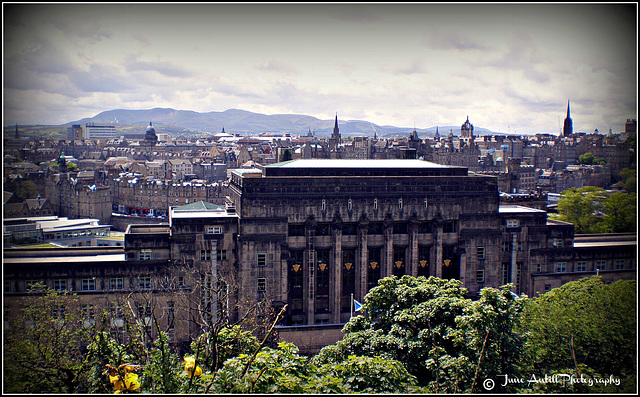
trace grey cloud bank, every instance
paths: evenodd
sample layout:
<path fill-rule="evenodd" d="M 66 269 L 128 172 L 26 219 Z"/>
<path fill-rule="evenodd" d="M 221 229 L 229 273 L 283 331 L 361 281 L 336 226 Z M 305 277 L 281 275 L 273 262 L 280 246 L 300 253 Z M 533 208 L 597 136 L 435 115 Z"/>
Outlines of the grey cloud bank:
<path fill-rule="evenodd" d="M 380 125 L 427 127 L 459 124 L 468 114 L 472 122 L 495 131 L 526 133 L 558 133 L 569 99 L 575 131 L 621 131 L 627 118 L 637 118 L 637 4 L 621 4 L 307 4 L 4 4 L 3 8 L 4 30 L 4 99 L 3 124 L 59 124 L 91 116 L 108 109 L 144 109 L 163 107 L 208 112 L 234 108 L 267 114 L 302 113 L 329 120 L 338 112 L 341 119 L 364 119 Z"/>

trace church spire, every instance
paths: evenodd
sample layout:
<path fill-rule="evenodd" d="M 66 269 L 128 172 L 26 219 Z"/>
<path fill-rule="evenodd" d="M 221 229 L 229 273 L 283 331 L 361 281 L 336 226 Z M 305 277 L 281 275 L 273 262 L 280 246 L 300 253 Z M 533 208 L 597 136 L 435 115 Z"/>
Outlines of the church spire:
<path fill-rule="evenodd" d="M 337 112 L 336 114 L 335 123 L 333 131 L 331 138 L 335 140 L 336 140 L 337 144 L 341 142 L 341 137 L 339 132 L 338 121 Z"/>
<path fill-rule="evenodd" d="M 563 136 L 571 136 L 573 132 L 573 127 L 572 120 L 570 116 L 570 102 L 568 99 L 567 110 L 567 116 L 564 121 Z"/>

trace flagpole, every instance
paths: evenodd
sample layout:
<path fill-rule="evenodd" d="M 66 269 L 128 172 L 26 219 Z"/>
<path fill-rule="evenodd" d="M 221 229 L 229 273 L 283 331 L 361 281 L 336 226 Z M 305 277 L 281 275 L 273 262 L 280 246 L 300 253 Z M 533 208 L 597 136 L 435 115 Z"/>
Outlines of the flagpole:
<path fill-rule="evenodd" d="M 354 304 L 353 297 L 353 293 L 351 293 L 351 298 L 350 313 L 350 317 L 354 316 L 353 315 L 353 308 Z"/>

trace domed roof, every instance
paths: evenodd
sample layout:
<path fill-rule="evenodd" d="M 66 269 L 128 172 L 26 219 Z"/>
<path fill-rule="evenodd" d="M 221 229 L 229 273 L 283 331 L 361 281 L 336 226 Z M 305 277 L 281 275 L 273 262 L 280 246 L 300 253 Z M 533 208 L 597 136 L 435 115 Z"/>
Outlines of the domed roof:
<path fill-rule="evenodd" d="M 155 129 L 152 125 L 152 122 L 150 121 L 149 125 L 146 130 L 146 132 L 154 132 L 155 134 Z"/>

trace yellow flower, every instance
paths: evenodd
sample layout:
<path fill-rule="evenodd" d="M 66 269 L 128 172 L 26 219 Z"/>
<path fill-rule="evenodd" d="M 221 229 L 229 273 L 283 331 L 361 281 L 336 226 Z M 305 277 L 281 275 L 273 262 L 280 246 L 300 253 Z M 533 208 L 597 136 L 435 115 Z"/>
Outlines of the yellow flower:
<path fill-rule="evenodd" d="M 115 391 L 117 392 L 121 390 L 124 386 L 123 383 L 120 378 L 119 375 L 109 375 L 110 382 L 112 383 Z"/>
<path fill-rule="evenodd" d="M 127 390 L 132 391 L 134 391 L 140 388 L 140 384 L 138 380 L 138 375 L 133 373 L 126 373 L 124 382 Z"/>
<path fill-rule="evenodd" d="M 198 376 L 202 375 L 202 370 L 199 366 L 195 366 L 195 358 L 191 356 L 186 356 L 185 358 L 184 356 L 185 365 L 184 370 L 188 373 L 189 377 Z M 194 367 L 195 367 L 195 371 L 194 372 Z"/>

